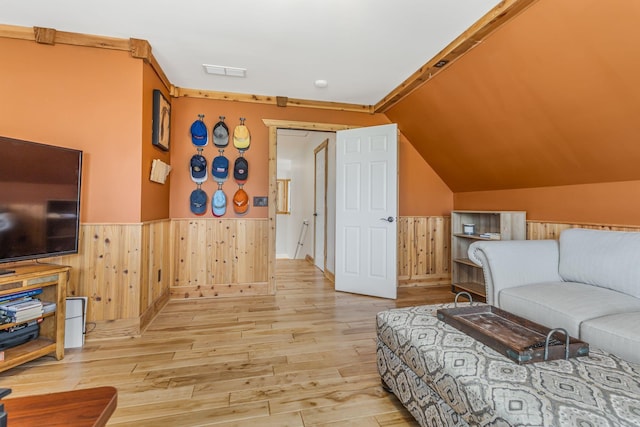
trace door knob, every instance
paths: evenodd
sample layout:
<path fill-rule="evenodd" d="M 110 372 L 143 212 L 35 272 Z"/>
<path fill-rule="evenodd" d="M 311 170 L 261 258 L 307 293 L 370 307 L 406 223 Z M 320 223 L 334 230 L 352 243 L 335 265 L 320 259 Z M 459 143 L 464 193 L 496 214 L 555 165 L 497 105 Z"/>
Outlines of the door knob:
<path fill-rule="evenodd" d="M 390 222 L 388 223 L 392 223 L 394 222 L 394 218 L 391 216 L 390 216 L 386 218 L 380 218 L 380 220 Z"/>

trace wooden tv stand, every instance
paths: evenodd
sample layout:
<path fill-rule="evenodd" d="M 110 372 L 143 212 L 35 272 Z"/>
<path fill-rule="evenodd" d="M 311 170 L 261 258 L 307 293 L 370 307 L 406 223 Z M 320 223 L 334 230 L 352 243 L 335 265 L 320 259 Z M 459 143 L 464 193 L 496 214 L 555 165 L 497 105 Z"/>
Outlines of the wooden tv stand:
<path fill-rule="evenodd" d="M 37 296 L 43 301 L 56 302 L 56 311 L 44 315 L 40 327 L 40 333 L 38 338 L 23 344 L 4 350 L 4 361 L 0 361 L 0 372 L 4 371 L 27 362 L 51 353 L 60 361 L 64 356 L 64 343 L 66 304 L 66 288 L 69 276 L 70 267 L 51 264 L 41 264 L 35 263 L 26 265 L 2 266 L 6 269 L 14 270 L 13 273 L 0 275 L 0 296 L 41 288 L 43 292 Z M 15 323 L 0 325 L 0 331 L 16 325 Z"/>

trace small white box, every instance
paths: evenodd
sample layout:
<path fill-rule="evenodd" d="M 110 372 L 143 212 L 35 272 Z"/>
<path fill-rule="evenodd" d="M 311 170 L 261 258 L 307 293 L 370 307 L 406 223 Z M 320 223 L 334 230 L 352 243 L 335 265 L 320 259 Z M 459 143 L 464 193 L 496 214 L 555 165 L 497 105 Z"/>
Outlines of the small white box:
<path fill-rule="evenodd" d="M 78 348 L 83 347 L 84 341 L 86 322 L 86 316 L 88 297 L 68 297 L 66 301 L 65 332 L 64 348 Z"/>

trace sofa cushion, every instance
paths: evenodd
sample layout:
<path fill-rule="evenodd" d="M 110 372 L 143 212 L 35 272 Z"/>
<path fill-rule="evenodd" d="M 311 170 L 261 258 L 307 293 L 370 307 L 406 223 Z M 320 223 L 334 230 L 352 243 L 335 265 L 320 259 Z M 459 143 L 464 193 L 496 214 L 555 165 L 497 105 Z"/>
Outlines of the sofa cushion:
<path fill-rule="evenodd" d="M 592 346 L 604 349 L 628 361 L 636 363 L 640 363 L 640 331 L 638 327 L 640 324 L 640 312 L 633 312 L 610 315 L 589 320 L 584 322 L 581 327 L 581 339 L 587 342 Z"/>
<path fill-rule="evenodd" d="M 640 300 L 612 290 L 580 283 L 566 282 L 546 282 L 521 286 L 502 290 L 499 295 L 499 307 L 505 310 L 550 328 L 563 327 L 573 337 L 583 339 L 580 335 L 580 324 L 587 320 L 618 313 L 640 311 Z"/>
<path fill-rule="evenodd" d="M 611 289 L 640 298 L 640 232 L 624 232 L 595 230 L 575 228 L 563 231 L 560 236 L 560 250 L 559 273 L 564 281 L 584 283 Z"/>

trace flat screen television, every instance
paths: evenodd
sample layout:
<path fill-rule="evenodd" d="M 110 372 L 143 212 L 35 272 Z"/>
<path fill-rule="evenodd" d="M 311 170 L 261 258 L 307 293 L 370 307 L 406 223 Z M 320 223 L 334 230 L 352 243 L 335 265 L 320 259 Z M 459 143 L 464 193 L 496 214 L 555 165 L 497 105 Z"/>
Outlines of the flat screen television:
<path fill-rule="evenodd" d="M 77 253 L 80 215 L 80 191 L 82 163 L 82 151 L 9 138 L 0 136 L 0 263 L 49 257 Z"/>

